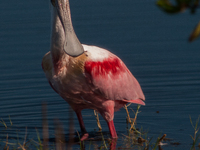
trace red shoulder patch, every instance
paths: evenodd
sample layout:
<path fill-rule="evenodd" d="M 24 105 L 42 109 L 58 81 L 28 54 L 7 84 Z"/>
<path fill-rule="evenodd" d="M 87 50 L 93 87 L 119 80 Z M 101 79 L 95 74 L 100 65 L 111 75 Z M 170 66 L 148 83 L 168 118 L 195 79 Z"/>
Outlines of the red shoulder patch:
<path fill-rule="evenodd" d="M 111 74 L 116 75 L 120 73 L 120 72 L 124 72 L 125 70 L 126 69 L 122 66 L 124 66 L 119 58 L 107 58 L 102 61 L 95 62 L 93 61 L 86 61 L 85 64 L 85 71 L 91 75 L 100 76 L 105 76 L 107 74 Z"/>

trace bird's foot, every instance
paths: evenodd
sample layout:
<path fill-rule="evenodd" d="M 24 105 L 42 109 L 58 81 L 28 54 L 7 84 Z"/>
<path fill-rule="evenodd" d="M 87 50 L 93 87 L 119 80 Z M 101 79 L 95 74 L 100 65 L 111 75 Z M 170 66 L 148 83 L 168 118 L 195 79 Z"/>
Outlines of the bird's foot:
<path fill-rule="evenodd" d="M 80 141 L 81 140 L 82 141 L 86 140 L 89 136 L 89 134 L 88 133 L 84 133 L 81 137 Z"/>

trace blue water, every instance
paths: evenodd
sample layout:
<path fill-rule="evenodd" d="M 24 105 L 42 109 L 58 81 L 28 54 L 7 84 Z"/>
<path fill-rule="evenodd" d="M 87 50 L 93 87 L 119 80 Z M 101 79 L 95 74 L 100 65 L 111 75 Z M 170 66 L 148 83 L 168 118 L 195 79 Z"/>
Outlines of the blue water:
<path fill-rule="evenodd" d="M 192 141 L 191 136 L 194 132 L 189 118 L 189 114 L 194 123 L 199 116 L 200 98 L 200 59 L 199 40 L 188 44 L 187 39 L 194 26 L 198 21 L 198 15 L 192 15 L 188 12 L 175 15 L 168 15 L 159 10 L 153 0 L 133 1 L 126 0 L 122 1 L 118 0 L 114 1 L 99 0 L 93 1 L 82 1 L 74 0 L 70 1 L 74 28 L 79 39 L 83 43 L 91 45 L 96 45 L 107 49 L 119 56 L 125 63 L 140 83 L 146 97 L 146 106 L 141 106 L 137 121 L 137 127 L 148 131 L 148 137 L 155 139 L 162 134 L 167 134 L 167 138 L 171 139 L 167 146 L 161 147 L 164 149 L 190 149 Z M 0 136 L 3 141 L 8 131 L 9 138 L 24 137 L 26 128 L 29 138 L 37 139 L 35 128 L 42 130 L 42 121 L 41 104 L 46 101 L 48 109 L 48 118 L 50 138 L 54 138 L 54 119 L 58 118 L 64 126 L 66 136 L 68 136 L 68 128 L 69 122 L 68 111 L 69 113 L 68 104 L 63 100 L 52 90 L 47 81 L 41 68 L 41 60 L 44 54 L 49 51 L 50 43 L 50 6 L 49 1 L 34 0 L 18 1 L 10 0 L 1 3 L 0 10 L 0 71 L 0 116 L 6 123 L 9 127 L 10 122 L 8 117 L 10 116 L 13 126 L 6 130 L 0 123 Z M 115 113 L 115 123 L 116 129 L 121 139 L 126 132 L 126 122 L 125 118 L 126 114 L 125 110 L 121 108 L 121 111 Z M 84 110 L 83 114 L 86 127 L 89 133 L 93 134 L 97 128 L 95 118 L 91 110 Z M 109 133 L 106 124 L 101 117 L 101 123 L 105 134 Z M 79 131 L 79 125 L 74 114 L 74 128 Z M 174 147 L 173 142 L 178 142 L 181 144 Z M 132 105 L 131 108 L 136 109 L 136 105 Z M 0 146 L 5 146 L 1 142 Z M 76 144 L 75 147 L 80 148 Z"/>

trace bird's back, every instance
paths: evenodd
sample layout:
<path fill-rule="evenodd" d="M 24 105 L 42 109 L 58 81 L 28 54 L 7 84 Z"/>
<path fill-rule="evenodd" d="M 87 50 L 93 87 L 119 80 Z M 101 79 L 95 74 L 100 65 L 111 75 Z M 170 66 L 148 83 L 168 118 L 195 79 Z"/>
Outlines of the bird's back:
<path fill-rule="evenodd" d="M 88 57 L 87 61 L 85 63 L 85 73 L 91 81 L 96 89 L 100 91 L 103 96 L 107 99 L 116 100 L 130 100 L 139 99 L 144 100 L 145 98 L 141 88 L 140 85 L 136 79 L 128 69 L 121 59 L 117 57 L 117 56 L 106 50 L 95 46 L 91 46 L 83 45 L 84 48 L 87 53 Z"/>

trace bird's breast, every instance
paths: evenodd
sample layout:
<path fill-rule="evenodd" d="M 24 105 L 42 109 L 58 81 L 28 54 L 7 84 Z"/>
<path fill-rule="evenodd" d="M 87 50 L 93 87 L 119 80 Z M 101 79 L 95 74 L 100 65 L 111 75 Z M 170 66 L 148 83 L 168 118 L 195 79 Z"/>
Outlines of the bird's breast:
<path fill-rule="evenodd" d="M 68 61 L 61 61 L 62 65 L 58 65 L 62 67 L 59 67 L 57 74 L 54 74 L 53 79 L 59 88 L 59 90 L 61 93 L 70 94 L 75 94 L 79 93 L 85 89 L 87 85 L 85 80 L 84 69 L 85 62 L 87 58 L 88 57 L 84 54 L 83 54 L 77 57 L 69 57 Z"/>

